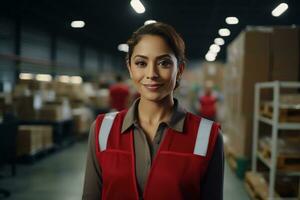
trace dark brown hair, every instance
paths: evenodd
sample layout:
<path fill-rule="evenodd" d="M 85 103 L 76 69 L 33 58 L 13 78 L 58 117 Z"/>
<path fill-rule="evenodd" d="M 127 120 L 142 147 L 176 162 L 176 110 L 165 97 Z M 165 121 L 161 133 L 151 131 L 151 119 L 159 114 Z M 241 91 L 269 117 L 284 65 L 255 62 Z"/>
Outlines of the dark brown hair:
<path fill-rule="evenodd" d="M 138 43 L 144 35 L 156 35 L 162 37 L 172 50 L 174 53 L 178 61 L 178 64 L 182 64 L 186 62 L 185 53 L 185 45 L 183 40 L 173 27 L 167 24 L 161 22 L 157 22 L 157 23 L 148 24 L 141 27 L 133 33 L 129 40 L 127 42 L 129 49 L 126 58 L 127 61 L 130 65 L 130 61 L 134 48 Z"/>

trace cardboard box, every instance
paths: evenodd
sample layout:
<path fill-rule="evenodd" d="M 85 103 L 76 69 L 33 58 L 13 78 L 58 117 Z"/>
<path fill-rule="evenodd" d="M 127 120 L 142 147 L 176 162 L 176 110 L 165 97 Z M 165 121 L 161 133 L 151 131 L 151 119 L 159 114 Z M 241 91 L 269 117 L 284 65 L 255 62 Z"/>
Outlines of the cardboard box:
<path fill-rule="evenodd" d="M 40 109 L 39 114 L 39 118 L 40 120 L 51 121 L 59 121 L 63 120 L 62 107 L 63 106 L 57 105 L 45 105 Z"/>
<path fill-rule="evenodd" d="M 79 135 L 88 133 L 90 124 L 84 117 L 80 116 L 75 116 L 74 119 L 74 126 L 75 134 L 79 134 Z"/>
<path fill-rule="evenodd" d="M 49 102 L 45 102 L 39 112 L 39 119 L 49 121 L 58 121 L 71 119 L 71 108 L 69 102 L 70 101 L 66 98 L 58 98 L 54 101 Z"/>
<path fill-rule="evenodd" d="M 42 135 L 42 143 L 43 149 L 48 149 L 52 147 L 53 145 L 53 128 L 50 126 L 38 126 L 39 130 Z"/>
<path fill-rule="evenodd" d="M 47 89 L 48 82 L 39 81 L 35 80 L 27 80 L 22 79 L 18 80 L 18 85 L 22 85 L 25 86 L 31 91 L 43 90 Z"/>
<path fill-rule="evenodd" d="M 235 104 L 233 112 L 237 112 L 248 116 L 246 117 L 251 117 L 253 112 L 254 102 L 254 87 L 255 83 L 260 82 L 264 82 L 269 80 L 270 62 L 269 58 L 270 56 L 270 33 L 268 32 L 257 31 L 251 30 L 253 31 L 244 31 L 229 45 L 228 50 L 228 67 L 232 69 L 230 71 L 232 82 L 231 86 L 235 96 L 233 97 Z"/>
<path fill-rule="evenodd" d="M 15 85 L 14 89 L 13 90 L 13 97 L 29 96 L 31 94 L 31 90 L 30 92 L 28 85 L 24 84 L 17 83 L 19 84 Z"/>
<path fill-rule="evenodd" d="M 268 81 L 269 75 L 269 67 L 270 63 L 269 59 L 270 55 L 269 40 L 271 34 L 263 32 L 258 32 L 252 31 L 254 32 L 249 32 L 245 35 L 245 39 L 244 60 L 243 65 L 241 68 L 241 84 L 239 84 L 239 92 L 240 96 L 238 105 L 240 105 L 240 112 L 244 114 L 248 117 L 252 117 L 253 110 L 254 104 L 254 93 L 255 83 Z M 261 95 L 267 95 L 266 93 Z"/>
<path fill-rule="evenodd" d="M 231 146 L 232 150 L 236 153 L 236 157 L 243 157 L 247 159 L 251 159 L 252 139 L 252 120 L 243 116 L 236 116 L 231 115 L 230 117 L 230 121 L 226 120 L 228 121 L 225 122 L 227 127 L 225 133 L 227 137 L 227 144 Z"/>
<path fill-rule="evenodd" d="M 14 109 L 19 119 L 24 120 L 34 120 L 38 119 L 38 111 L 39 109 L 42 105 L 42 100 L 40 95 L 36 94 L 34 95 L 24 96 L 14 97 L 13 101 Z"/>
<path fill-rule="evenodd" d="M 19 128 L 17 138 L 17 156 L 28 155 L 33 155 L 37 153 L 42 150 L 43 145 L 42 142 L 42 133 L 41 135 L 39 131 L 37 131 L 35 126 L 19 126 Z"/>
<path fill-rule="evenodd" d="M 300 81 L 300 75 L 299 71 L 300 67 L 300 31 L 299 27 L 294 27 L 284 26 L 282 27 L 274 27 L 272 31 L 271 38 L 271 44 L 270 42 L 271 50 L 271 66 L 270 79 L 271 81 L 275 80 L 282 81 Z M 281 89 L 281 92 L 286 93 L 297 93 L 298 91 L 294 89 Z"/>
<path fill-rule="evenodd" d="M 109 90 L 107 89 L 100 89 L 95 92 L 96 96 L 92 97 L 90 97 L 90 99 L 94 107 L 95 106 L 97 108 L 101 108 L 106 109 L 110 108 L 109 99 Z"/>
<path fill-rule="evenodd" d="M 250 158 L 252 146 L 252 133 L 254 105 L 254 95 L 255 83 L 260 82 L 265 82 L 277 80 L 286 81 L 299 81 L 299 61 L 300 57 L 299 46 L 299 28 L 283 27 L 276 27 L 266 30 L 261 30 L 255 29 L 243 31 L 228 47 L 227 65 L 225 70 L 224 85 L 225 106 L 229 112 L 233 114 L 227 116 L 225 123 L 234 124 L 230 138 L 237 152 L 239 152 L 244 156 Z M 271 100 L 273 95 L 271 90 L 263 90 L 261 93 L 261 100 Z"/>
<path fill-rule="evenodd" d="M 51 126 L 45 126 L 25 125 L 21 125 L 23 126 L 19 126 L 18 130 L 17 141 L 17 156 L 29 155 L 33 155 L 41 151 L 49 148 L 53 146 L 53 130 Z"/>
<path fill-rule="evenodd" d="M 74 109 L 72 110 L 74 123 L 74 128 L 75 134 L 80 134 L 78 135 L 87 134 L 89 131 L 90 125 L 91 125 L 93 120 L 93 116 L 92 111 L 85 107 L 81 107 L 81 108 Z"/>
<path fill-rule="evenodd" d="M 300 45 L 299 38 L 299 28 L 294 27 L 274 27 L 271 37 L 272 58 L 272 75 L 271 80 L 290 81 L 299 81 L 300 53 L 299 48 L 300 48 L 299 43 Z"/>
<path fill-rule="evenodd" d="M 239 157 L 250 158 L 251 156 L 252 142 L 252 134 L 254 102 L 254 93 L 255 83 L 268 81 L 270 77 L 270 32 L 251 30 L 241 32 L 239 36 L 228 46 L 228 61 L 225 73 L 228 77 L 225 78 L 224 87 L 224 91 L 228 94 L 225 94 L 225 106 L 230 114 L 227 114 L 225 123 L 230 124 L 227 135 L 230 144 Z M 261 95 L 268 98 L 271 96 L 270 92 L 263 92 Z"/>

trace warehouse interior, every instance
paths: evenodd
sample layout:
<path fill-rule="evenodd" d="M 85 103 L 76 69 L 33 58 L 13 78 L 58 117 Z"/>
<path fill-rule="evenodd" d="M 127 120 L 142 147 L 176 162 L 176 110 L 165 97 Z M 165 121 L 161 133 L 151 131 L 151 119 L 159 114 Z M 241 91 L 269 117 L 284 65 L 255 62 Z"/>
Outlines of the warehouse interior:
<path fill-rule="evenodd" d="M 112 111 L 111 87 L 117 84 L 116 77 L 121 77 L 122 83 L 129 89 L 127 108 L 139 95 L 130 77 L 126 65 L 127 41 L 133 32 L 141 26 L 152 23 L 163 22 L 172 25 L 185 41 L 187 62 L 179 88 L 175 90 L 175 96 L 186 110 L 201 116 L 203 109 L 201 99 L 208 87 L 215 100 L 216 113 L 214 119 L 221 124 L 224 144 L 225 166 L 223 200 L 244 200 L 257 199 L 261 200 L 290 199 L 300 200 L 300 23 L 300 2 L 296 0 L 277 0 L 269 1 L 247 0 L 197 0 L 176 1 L 168 0 L 160 1 L 156 0 L 94 1 L 90 0 L 58 1 L 42 0 L 22 1 L 12 0 L 2 2 L 0 8 L 0 182 L 0 199 L 17 200 L 53 199 L 72 200 L 82 199 L 82 195 L 88 145 L 89 130 L 97 115 Z"/>

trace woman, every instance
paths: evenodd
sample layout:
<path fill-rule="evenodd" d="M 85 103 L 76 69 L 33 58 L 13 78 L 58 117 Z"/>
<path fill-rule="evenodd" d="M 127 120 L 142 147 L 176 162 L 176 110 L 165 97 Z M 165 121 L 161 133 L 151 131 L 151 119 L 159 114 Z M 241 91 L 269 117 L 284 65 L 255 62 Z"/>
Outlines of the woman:
<path fill-rule="evenodd" d="M 128 42 L 129 48 L 127 59 L 127 65 L 130 76 L 140 94 L 140 98 L 136 100 L 130 108 L 117 113 L 110 113 L 98 116 L 91 128 L 83 197 L 88 200 L 101 199 L 164 200 L 201 199 L 218 200 L 222 199 L 223 187 L 223 147 L 222 138 L 219 132 L 219 125 L 213 122 L 186 112 L 173 97 L 173 92 L 179 85 L 180 79 L 185 67 L 184 42 L 172 27 L 163 23 L 156 23 L 143 26 L 133 33 Z"/>

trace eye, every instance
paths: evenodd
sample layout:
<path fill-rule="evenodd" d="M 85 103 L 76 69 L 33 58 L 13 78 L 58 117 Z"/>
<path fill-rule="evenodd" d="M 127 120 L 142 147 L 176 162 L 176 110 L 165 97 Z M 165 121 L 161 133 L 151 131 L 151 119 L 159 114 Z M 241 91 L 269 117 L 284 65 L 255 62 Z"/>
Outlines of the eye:
<path fill-rule="evenodd" d="M 158 65 L 166 68 L 172 67 L 173 63 L 172 60 L 168 59 L 165 59 L 160 61 L 159 60 Z"/>
<path fill-rule="evenodd" d="M 147 63 L 145 61 L 137 60 L 139 61 L 135 61 L 135 65 L 138 67 L 146 67 Z"/>

